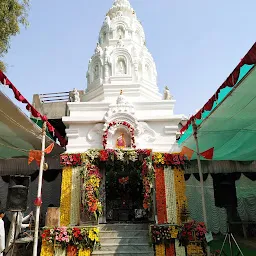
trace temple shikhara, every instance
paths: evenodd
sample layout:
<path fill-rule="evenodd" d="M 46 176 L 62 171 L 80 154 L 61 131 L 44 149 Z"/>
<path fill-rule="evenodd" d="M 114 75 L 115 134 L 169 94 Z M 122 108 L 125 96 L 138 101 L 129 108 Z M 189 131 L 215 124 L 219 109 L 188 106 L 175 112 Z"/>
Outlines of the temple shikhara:
<path fill-rule="evenodd" d="M 62 119 L 66 127 L 66 134 L 68 141 L 66 152 L 59 157 L 63 168 L 62 177 L 60 211 L 60 229 L 55 231 L 58 238 L 66 232 L 73 232 L 74 239 L 66 250 L 70 253 L 71 248 L 80 255 L 148 255 L 185 255 L 185 248 L 178 240 L 178 228 L 187 218 L 184 174 L 183 169 L 186 164 L 184 156 L 176 153 L 177 149 L 176 136 L 182 115 L 174 115 L 175 101 L 166 86 L 162 95 L 157 84 L 157 69 L 153 58 L 147 47 L 144 29 L 129 1 L 125 0 L 115 0 L 112 6 L 107 13 L 99 33 L 99 38 L 88 64 L 87 79 L 87 87 L 85 91 L 73 90 L 70 94 L 66 114 Z M 46 238 L 40 255 L 57 255 L 56 251 L 64 254 L 49 244 L 46 239 L 51 240 L 50 230 L 46 229 L 42 235 Z M 78 245 L 77 239 L 88 233 L 88 242 L 83 246 Z M 94 246 L 101 243 L 101 249 Z M 150 228 L 152 236 L 148 236 Z M 150 240 L 154 246 L 149 246 Z"/>

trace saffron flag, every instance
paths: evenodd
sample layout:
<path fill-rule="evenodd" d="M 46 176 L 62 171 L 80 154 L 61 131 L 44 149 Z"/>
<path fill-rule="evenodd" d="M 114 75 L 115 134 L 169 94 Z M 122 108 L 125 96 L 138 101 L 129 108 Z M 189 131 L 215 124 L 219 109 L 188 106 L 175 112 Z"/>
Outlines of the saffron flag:
<path fill-rule="evenodd" d="M 29 164 L 34 160 L 36 161 L 39 166 L 40 164 L 42 152 L 38 150 L 30 150 L 29 153 L 28 164 Z"/>
<path fill-rule="evenodd" d="M 34 160 L 36 161 L 38 165 L 40 165 L 42 153 L 42 151 L 38 150 L 30 150 L 29 153 L 28 164 L 32 164 L 30 163 Z M 54 147 L 54 143 L 50 144 L 45 150 L 45 153 L 48 154 L 50 154 L 52 151 Z"/>
<path fill-rule="evenodd" d="M 47 154 L 50 154 L 52 151 L 54 147 L 54 143 L 51 143 L 45 150 L 46 155 Z"/>
<path fill-rule="evenodd" d="M 183 146 L 182 149 L 181 153 L 182 155 L 186 155 L 189 161 L 191 159 L 194 152 L 193 150 L 187 147 Z"/>
<path fill-rule="evenodd" d="M 206 159 L 211 160 L 212 160 L 214 151 L 214 147 L 212 148 L 211 148 L 201 153 L 199 154 Z"/>

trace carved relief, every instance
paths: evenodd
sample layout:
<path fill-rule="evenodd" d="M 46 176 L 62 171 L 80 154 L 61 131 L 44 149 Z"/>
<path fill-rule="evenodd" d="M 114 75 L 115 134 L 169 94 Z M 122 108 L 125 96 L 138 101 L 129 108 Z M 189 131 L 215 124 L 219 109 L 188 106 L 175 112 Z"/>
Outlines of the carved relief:
<path fill-rule="evenodd" d="M 138 138 L 140 142 L 144 142 L 142 141 L 149 142 L 154 142 L 159 134 L 157 134 L 154 130 L 150 128 L 148 124 L 145 122 L 139 122 L 138 131 Z"/>
<path fill-rule="evenodd" d="M 93 142 L 100 143 L 102 142 L 103 128 L 103 124 L 99 123 L 100 124 L 97 124 L 89 131 L 87 135 L 87 139 L 89 142 Z"/>

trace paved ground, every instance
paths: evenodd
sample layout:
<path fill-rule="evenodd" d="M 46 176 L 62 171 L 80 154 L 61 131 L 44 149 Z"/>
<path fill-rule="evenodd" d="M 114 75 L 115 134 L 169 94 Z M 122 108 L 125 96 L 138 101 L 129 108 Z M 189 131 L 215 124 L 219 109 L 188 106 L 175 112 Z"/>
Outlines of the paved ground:
<path fill-rule="evenodd" d="M 243 238 L 237 238 L 237 241 L 244 255 L 245 256 L 256 256 L 256 238 L 252 239 L 246 240 Z M 212 251 L 221 249 L 222 244 L 224 239 L 224 237 L 218 237 L 216 240 L 212 241 L 210 246 Z M 224 249 L 225 253 L 228 255 L 230 255 L 229 251 L 229 247 L 228 243 L 226 243 Z M 234 251 L 234 255 L 241 255 L 237 253 L 239 252 L 238 251 L 235 245 L 233 244 Z"/>

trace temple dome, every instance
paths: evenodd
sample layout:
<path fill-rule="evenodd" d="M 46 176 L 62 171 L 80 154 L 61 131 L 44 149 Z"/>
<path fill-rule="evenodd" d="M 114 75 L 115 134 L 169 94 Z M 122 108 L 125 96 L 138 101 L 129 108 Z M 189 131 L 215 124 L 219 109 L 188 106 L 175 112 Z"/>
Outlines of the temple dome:
<path fill-rule="evenodd" d="M 139 98 L 139 100 L 157 100 L 161 99 L 157 85 L 157 75 L 156 66 L 153 58 L 146 46 L 145 33 L 140 21 L 139 21 L 133 8 L 128 0 L 115 0 L 112 6 L 107 13 L 99 34 L 98 41 L 94 53 L 89 62 L 87 74 L 87 89 L 85 99 L 87 101 L 114 101 L 123 87 L 127 93 L 127 97 Z"/>

